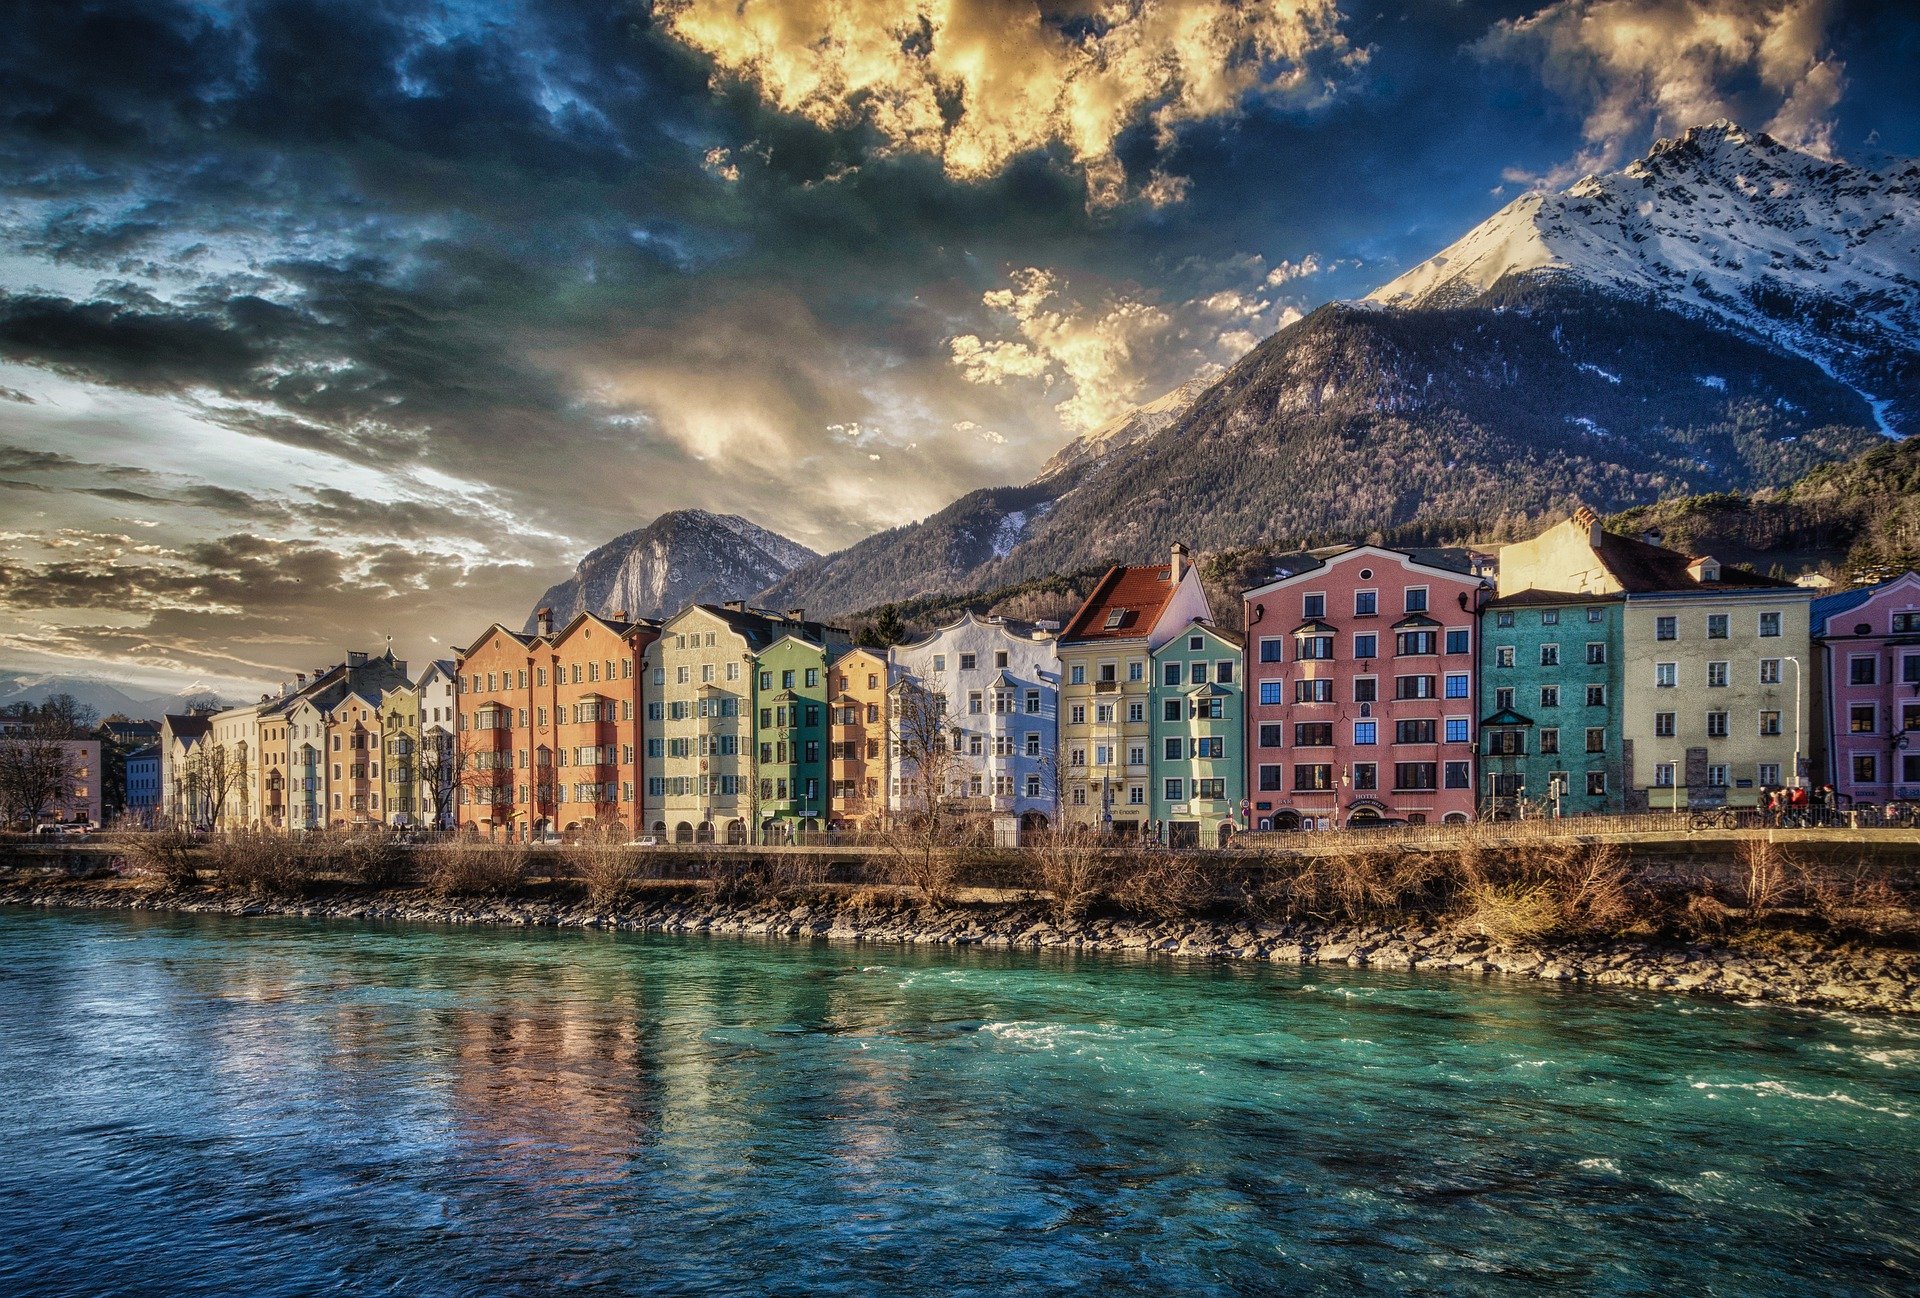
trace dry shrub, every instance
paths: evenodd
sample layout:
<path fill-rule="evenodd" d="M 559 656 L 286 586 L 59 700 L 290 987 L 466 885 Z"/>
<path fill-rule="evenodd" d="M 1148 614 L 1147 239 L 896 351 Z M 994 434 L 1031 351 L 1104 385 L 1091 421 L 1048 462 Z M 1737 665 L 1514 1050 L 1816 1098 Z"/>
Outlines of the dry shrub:
<path fill-rule="evenodd" d="M 1755 916 L 1780 906 L 1788 891 L 1792 874 L 1796 872 L 1793 861 L 1774 843 L 1761 837 L 1742 841 L 1737 852 L 1742 871 L 1742 899 L 1749 914 Z"/>
<path fill-rule="evenodd" d="M 127 857 L 132 868 L 141 873 L 154 875 L 170 886 L 181 887 L 196 884 L 198 877 L 198 856 L 194 836 L 184 829 L 168 828 L 130 836 L 127 843 Z"/>
<path fill-rule="evenodd" d="M 439 897 L 485 897 L 510 895 L 522 886 L 528 876 L 528 853 L 515 844 L 496 844 L 472 838 L 460 838 L 428 847 L 422 854 L 425 880 L 428 888 Z"/>
<path fill-rule="evenodd" d="M 1323 921 L 1365 922 L 1381 918 L 1399 919 L 1426 909 L 1445 874 L 1435 854 L 1387 844 L 1344 844 L 1333 850 L 1271 855 L 1262 862 L 1261 881 L 1248 891 L 1248 910 L 1263 918 L 1310 918 Z"/>
<path fill-rule="evenodd" d="M 314 843 L 315 850 L 322 855 L 321 867 L 324 872 L 367 887 L 383 888 L 404 886 L 413 880 L 413 860 L 407 845 L 390 831 L 375 831 L 325 835 Z"/>
<path fill-rule="evenodd" d="M 298 896 L 309 887 L 317 873 L 315 860 L 323 855 L 308 841 L 255 831 L 232 831 L 212 836 L 206 844 L 207 862 L 216 870 L 221 888 L 250 895 L 279 896 Z"/>
<path fill-rule="evenodd" d="M 1617 933 L 1637 916 L 1626 853 L 1616 845 L 1544 841 L 1503 849 L 1477 846 L 1460 852 L 1458 862 L 1463 925 L 1501 944 L 1525 944 L 1553 937 L 1571 937 Z"/>
<path fill-rule="evenodd" d="M 1674 922 L 1683 932 L 1700 937 L 1718 937 L 1727 931 L 1733 912 L 1710 892 L 1693 892 L 1675 909 Z"/>
<path fill-rule="evenodd" d="M 1128 862 L 1116 865 L 1110 888 L 1111 899 L 1119 907 L 1134 914 L 1163 919 L 1185 918 L 1205 912 L 1221 900 L 1218 881 L 1205 858 L 1190 853 L 1149 851 Z"/>
<path fill-rule="evenodd" d="M 597 908 L 617 907 L 627 902 L 636 892 L 643 873 L 638 850 L 620 842 L 609 834 L 585 839 L 572 853 L 575 872 L 584 885 L 589 903 Z"/>
<path fill-rule="evenodd" d="M 1062 923 L 1077 920 L 1113 889 L 1116 875 L 1111 854 L 1096 835 L 1071 829 L 1055 829 L 1038 834 L 1024 858 L 1032 865 L 1034 882 L 1049 895 L 1055 918 Z"/>

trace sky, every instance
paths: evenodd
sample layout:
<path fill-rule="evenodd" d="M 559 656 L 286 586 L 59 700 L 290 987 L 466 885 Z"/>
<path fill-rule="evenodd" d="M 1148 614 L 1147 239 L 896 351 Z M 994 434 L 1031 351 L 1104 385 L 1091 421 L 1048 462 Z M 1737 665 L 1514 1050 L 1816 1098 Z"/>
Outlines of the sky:
<path fill-rule="evenodd" d="M 1839 0 L 1555 0 L 1551 3 L 1317 0 L 654 0 L 31 0 L 12 6 L 0 57 L 0 672 L 59 672 L 159 690 L 199 681 L 238 696 L 363 648 L 444 657 L 498 619 L 511 624 L 588 549 L 673 507 L 738 513 L 822 552 L 933 512 L 969 488 L 1024 481 L 1066 440 L 1238 355 L 1321 302 L 1360 296 L 1443 247 L 1516 196 L 1625 164 L 1660 137 L 1721 116 L 1866 166 L 1920 154 L 1920 8 Z"/>

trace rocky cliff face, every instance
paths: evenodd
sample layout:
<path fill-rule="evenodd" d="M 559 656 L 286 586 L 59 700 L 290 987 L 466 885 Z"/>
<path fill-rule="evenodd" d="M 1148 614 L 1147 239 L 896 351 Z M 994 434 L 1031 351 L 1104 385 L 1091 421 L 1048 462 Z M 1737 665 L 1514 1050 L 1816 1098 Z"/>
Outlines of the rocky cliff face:
<path fill-rule="evenodd" d="M 551 607 L 557 627 L 584 610 L 607 616 L 622 611 L 634 618 L 668 615 L 686 604 L 748 598 L 802 564 L 819 557 L 812 551 L 735 515 L 719 515 L 700 510 L 680 510 L 661 515 L 646 526 L 618 537 L 583 557 L 573 576 L 549 589 L 536 607 Z M 536 616 L 530 611 L 526 626 L 531 631 Z"/>
<path fill-rule="evenodd" d="M 1561 507 L 1578 497 L 1609 510 L 1667 497 L 1778 486 L 1820 464 L 1846 458 L 1920 422 L 1920 164 L 1869 173 L 1718 122 L 1664 142 L 1623 171 L 1513 203 L 1443 252 L 1355 304 L 1332 304 L 1277 333 L 1202 391 L 1188 387 L 1064 448 L 1032 484 L 974 492 L 924 522 L 878 535 L 793 571 L 764 598 L 833 614 L 936 592 L 959 592 L 1160 553 L 1175 538 L 1212 550 L 1350 537 L 1454 519 L 1465 529 Z"/>

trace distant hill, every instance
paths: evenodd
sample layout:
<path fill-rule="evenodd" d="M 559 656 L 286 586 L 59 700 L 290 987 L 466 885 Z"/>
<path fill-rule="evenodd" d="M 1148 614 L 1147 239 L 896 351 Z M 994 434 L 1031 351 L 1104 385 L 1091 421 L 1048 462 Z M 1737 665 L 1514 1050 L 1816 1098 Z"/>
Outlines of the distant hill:
<path fill-rule="evenodd" d="M 94 709 L 102 719 L 117 713 L 136 720 L 159 720 L 165 713 L 182 711 L 189 700 L 208 697 L 212 692 L 190 689 L 167 695 L 132 694 L 113 684 L 89 678 L 62 675 L 8 673 L 0 675 L 0 707 L 24 702 L 40 704 L 51 694 L 70 693 L 84 706 Z"/>

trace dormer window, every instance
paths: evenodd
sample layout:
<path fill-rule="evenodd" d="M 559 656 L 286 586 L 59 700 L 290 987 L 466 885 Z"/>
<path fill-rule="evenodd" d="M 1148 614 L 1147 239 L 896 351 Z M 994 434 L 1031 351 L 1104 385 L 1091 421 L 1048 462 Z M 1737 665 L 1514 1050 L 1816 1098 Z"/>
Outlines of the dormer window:
<path fill-rule="evenodd" d="M 1121 607 L 1117 607 L 1109 610 L 1104 625 L 1104 629 L 1118 629 L 1124 621 L 1127 610 Z"/>
<path fill-rule="evenodd" d="M 1692 559 L 1689 565 L 1689 572 L 1696 581 L 1704 583 L 1718 583 L 1721 579 L 1721 566 L 1717 560 L 1706 556 Z"/>

